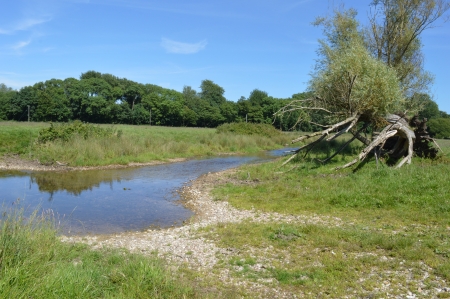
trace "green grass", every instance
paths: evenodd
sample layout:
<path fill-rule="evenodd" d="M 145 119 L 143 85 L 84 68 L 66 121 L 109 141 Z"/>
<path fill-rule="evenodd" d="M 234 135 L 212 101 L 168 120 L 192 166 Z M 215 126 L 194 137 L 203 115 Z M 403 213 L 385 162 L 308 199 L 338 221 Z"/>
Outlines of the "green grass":
<path fill-rule="evenodd" d="M 25 155 L 30 153 L 31 147 L 37 138 L 40 129 L 48 127 L 49 125 L 45 123 L 27 123 L 5 122 L 0 121 L 0 156 L 7 154 L 18 154 Z"/>
<path fill-rule="evenodd" d="M 29 218 L 24 218 L 20 210 L 9 210 L 7 214 L 4 213 L 0 221 L 0 298 L 198 298 L 198 293 L 182 279 L 174 276 L 166 269 L 164 264 L 155 257 L 146 257 L 121 250 L 103 249 L 95 250 L 89 249 L 87 245 L 62 243 L 57 236 L 55 228 L 47 215 L 33 215 Z"/>
<path fill-rule="evenodd" d="M 345 164 L 352 156 L 338 157 L 325 167 L 311 158 L 323 158 L 330 154 L 323 148 L 309 155 L 307 159 L 281 167 L 282 160 L 264 164 L 243 166 L 231 176 L 229 182 L 214 188 L 213 193 L 216 200 L 225 200 L 240 209 L 252 209 L 263 212 L 276 212 L 286 215 L 298 216 L 306 222 L 288 222 L 221 224 L 209 227 L 203 231 L 205 237 L 218 241 L 222 248 L 231 248 L 237 253 L 217 267 L 225 268 L 241 279 L 266 283 L 278 287 L 287 292 L 301 295 L 306 298 L 328 297 L 339 298 L 349 295 L 357 297 L 368 297 L 405 296 L 410 290 L 422 297 L 420 292 L 430 292 L 441 285 L 448 285 L 450 281 L 450 161 L 448 157 L 450 145 L 446 140 L 438 140 L 445 153 L 436 161 L 414 158 L 412 164 L 397 170 L 371 160 L 359 167 L 338 171 L 333 170 L 336 166 Z M 380 284 L 383 280 L 390 285 L 386 290 L 380 290 Z M 251 265 L 264 265 L 257 268 Z M 246 263 L 249 259 L 253 264 Z"/>
<path fill-rule="evenodd" d="M 117 125 L 113 126 L 114 131 L 122 133 L 113 136 L 93 137 L 84 138 L 83 136 L 74 135 L 67 141 L 57 140 L 43 144 L 36 142 L 39 129 L 51 126 L 47 124 L 42 124 L 7 122 L 0 122 L 0 138 L 2 145 L 0 154 L 18 154 L 27 159 L 37 159 L 44 163 L 51 163 L 56 161 L 67 163 L 71 166 L 93 166 L 115 164 L 126 164 L 132 162 L 148 162 L 156 160 L 165 160 L 173 158 L 186 158 L 216 155 L 226 153 L 254 153 L 264 150 L 279 148 L 290 140 L 290 135 L 282 133 L 276 137 L 270 138 L 258 135 L 252 136 L 241 135 L 230 133 L 223 133 L 217 134 L 215 129 L 199 128 L 181 128 L 145 126 Z M 99 127 L 111 128 L 111 125 L 102 125 Z"/>

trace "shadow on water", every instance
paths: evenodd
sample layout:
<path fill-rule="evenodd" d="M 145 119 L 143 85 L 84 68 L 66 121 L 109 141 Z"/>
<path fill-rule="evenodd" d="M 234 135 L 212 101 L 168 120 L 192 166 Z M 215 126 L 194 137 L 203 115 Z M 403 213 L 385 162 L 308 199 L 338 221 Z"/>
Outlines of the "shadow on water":
<path fill-rule="evenodd" d="M 66 234 L 102 234 L 141 230 L 153 226 L 165 228 L 174 225 L 181 225 L 183 221 L 191 217 L 193 213 L 178 203 L 179 197 L 176 191 L 189 181 L 194 179 L 205 173 L 216 172 L 244 164 L 268 160 L 283 154 L 288 149 L 282 149 L 258 156 L 234 156 L 195 160 L 189 160 L 184 162 L 134 168 L 60 172 L 0 171 L 0 201 L 5 206 L 11 205 L 19 199 L 26 212 L 30 213 L 37 208 L 44 210 L 51 209 L 58 221 L 62 223 L 62 231 Z"/>

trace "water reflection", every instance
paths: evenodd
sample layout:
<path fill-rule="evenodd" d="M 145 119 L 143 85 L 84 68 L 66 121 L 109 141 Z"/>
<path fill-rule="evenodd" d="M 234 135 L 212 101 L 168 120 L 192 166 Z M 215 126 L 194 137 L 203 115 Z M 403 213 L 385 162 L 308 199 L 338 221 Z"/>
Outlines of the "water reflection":
<path fill-rule="evenodd" d="M 70 194 L 77 196 L 81 194 L 84 191 L 88 190 L 92 191 L 94 188 L 98 188 L 103 183 L 109 184 L 112 187 L 114 181 L 120 182 L 120 177 L 114 176 L 118 174 L 107 171 L 89 170 L 91 171 L 52 172 L 39 172 L 31 173 L 30 178 L 32 184 L 37 184 L 40 192 L 46 192 L 53 194 L 58 191 L 65 191 Z"/>
<path fill-rule="evenodd" d="M 191 160 L 179 163 L 167 164 L 134 168 L 80 171 L 54 172 L 0 171 L 0 202 L 7 206 L 19 199 L 26 211 L 31 212 L 37 208 L 46 210 L 51 208 L 63 224 L 63 232 L 67 234 L 109 233 L 144 229 L 152 225 L 162 227 L 181 224 L 185 220 L 192 216 L 192 212 L 177 203 L 179 197 L 176 191 L 185 183 L 205 173 L 218 171 L 248 163 L 268 159 L 268 156 L 252 157 L 238 157 L 234 156 L 199 160 Z M 275 151 L 272 155 L 280 155 L 284 151 Z"/>

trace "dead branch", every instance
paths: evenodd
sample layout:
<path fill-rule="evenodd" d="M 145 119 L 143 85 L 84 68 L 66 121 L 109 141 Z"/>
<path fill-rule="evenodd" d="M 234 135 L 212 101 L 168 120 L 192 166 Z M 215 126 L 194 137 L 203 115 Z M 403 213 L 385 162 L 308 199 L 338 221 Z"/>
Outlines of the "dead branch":
<path fill-rule="evenodd" d="M 305 135 L 295 139 L 290 142 L 293 143 L 294 143 L 320 135 L 325 136 L 329 134 L 332 131 L 338 128 L 343 125 L 353 122 L 356 118 L 356 123 L 359 117 L 359 114 L 355 114 L 350 117 L 336 124 L 332 125 L 327 129 L 310 134 Z"/>

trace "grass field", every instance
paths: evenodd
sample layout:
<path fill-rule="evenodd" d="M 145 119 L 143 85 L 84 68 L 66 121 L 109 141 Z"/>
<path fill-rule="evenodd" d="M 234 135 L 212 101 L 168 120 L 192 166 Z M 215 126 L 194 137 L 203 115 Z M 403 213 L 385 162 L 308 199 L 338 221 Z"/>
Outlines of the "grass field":
<path fill-rule="evenodd" d="M 253 209 L 263 212 L 276 212 L 288 215 L 303 215 L 321 221 L 308 224 L 288 223 L 244 223 L 213 226 L 206 230 L 210 238 L 217 241 L 225 248 L 234 248 L 238 254 L 218 267 L 229 269 L 236 276 L 251 281 L 268 281 L 284 290 L 310 298 L 332 297 L 341 298 L 348 296 L 355 298 L 403 298 L 407 295 L 428 298 L 434 297 L 430 292 L 450 285 L 450 165 L 449 154 L 450 144 L 447 139 L 438 141 L 444 152 L 440 159 L 433 161 L 414 158 L 412 164 L 400 169 L 394 169 L 371 160 L 362 167 L 351 170 L 335 171 L 334 167 L 342 164 L 350 157 L 337 159 L 330 165 L 323 166 L 308 159 L 280 168 L 281 161 L 258 165 L 243 166 L 233 177 L 237 182 L 216 187 L 214 193 L 216 200 L 226 200 L 238 209 Z M 450 298 L 450 292 L 440 292 L 439 298 Z M 266 271 L 254 270 L 257 264 L 264 264 Z M 244 184 L 250 176 L 258 184 Z M 328 154 L 322 153 L 318 155 L 324 157 Z"/>
<path fill-rule="evenodd" d="M 259 151 L 278 148 L 289 142 L 290 138 L 289 134 L 281 134 L 273 139 L 263 136 L 249 136 L 226 133 L 217 134 L 215 129 L 201 128 L 181 128 L 150 126 L 112 125 L 100 125 L 101 128 L 111 128 L 117 132 L 114 136 L 104 137 L 94 137 L 84 138 L 80 136 L 75 136 L 67 141 L 58 140 L 43 144 L 36 143 L 39 132 L 42 128 L 48 128 L 50 124 L 38 123 L 0 122 L 0 155 L 11 154 L 17 154 L 26 159 L 37 159 L 43 163 L 50 163 L 57 161 L 73 166 L 93 166 L 115 164 L 126 164 L 132 162 L 145 162 L 175 158 L 186 158 L 216 155 L 226 153 L 255 153 Z"/>

